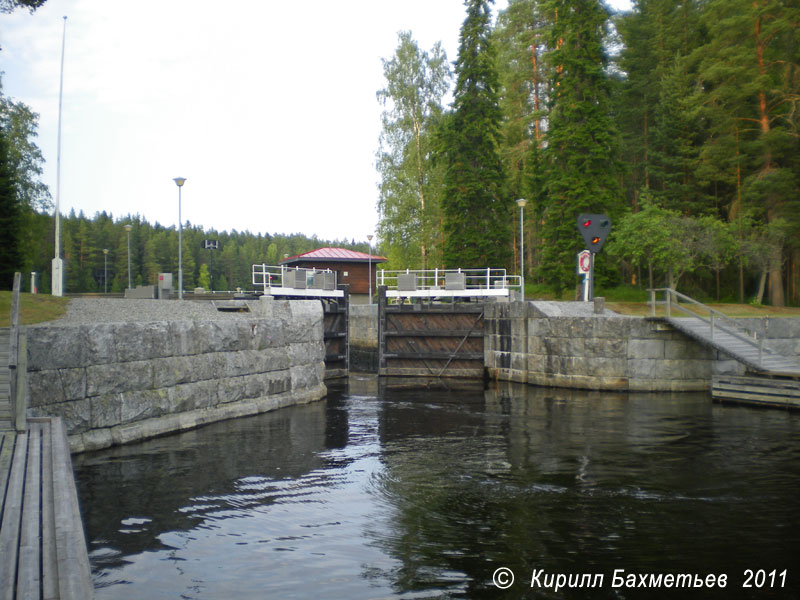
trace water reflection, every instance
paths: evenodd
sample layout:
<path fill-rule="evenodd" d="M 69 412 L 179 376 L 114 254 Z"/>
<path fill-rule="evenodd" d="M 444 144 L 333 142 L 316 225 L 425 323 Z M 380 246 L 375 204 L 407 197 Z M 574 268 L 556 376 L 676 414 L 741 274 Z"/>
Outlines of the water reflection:
<path fill-rule="evenodd" d="M 488 389 L 442 390 L 379 389 L 374 378 L 351 378 L 349 390 L 331 394 L 325 402 L 295 407 L 114 450 L 76 457 L 79 490 L 85 514 L 98 598 L 317 598 L 590 598 L 684 597 L 685 591 L 648 592 L 610 589 L 612 571 L 665 573 L 727 573 L 732 582 L 723 593 L 727 598 L 793 598 L 789 589 L 744 593 L 741 584 L 744 568 L 789 569 L 794 592 L 798 589 L 791 559 L 799 544 L 800 416 L 787 413 L 712 405 L 706 395 L 592 393 L 503 384 Z M 529 588 L 533 569 L 559 573 L 605 573 L 603 589 L 551 592 Z M 492 573 L 501 565 L 514 570 L 518 583 L 501 593 L 492 584 Z"/>

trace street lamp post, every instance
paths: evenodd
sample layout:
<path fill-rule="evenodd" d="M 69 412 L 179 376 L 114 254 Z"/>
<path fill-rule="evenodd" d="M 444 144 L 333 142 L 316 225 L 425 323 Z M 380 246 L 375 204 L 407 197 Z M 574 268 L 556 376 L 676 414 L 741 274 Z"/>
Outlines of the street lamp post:
<path fill-rule="evenodd" d="M 520 209 L 520 269 L 521 291 L 522 300 L 525 301 L 525 288 L 524 265 L 524 208 L 527 202 L 524 198 L 517 199 L 517 204 Z"/>
<path fill-rule="evenodd" d="M 133 226 L 127 223 L 124 227 L 127 233 L 127 256 L 128 278 L 128 289 L 132 289 L 131 276 L 131 269 L 130 246 L 130 233 Z"/>
<path fill-rule="evenodd" d="M 104 293 L 108 294 L 107 293 L 107 258 L 109 250 L 107 249 L 103 249 L 104 259 Z"/>
<path fill-rule="evenodd" d="M 179 190 L 179 226 L 178 230 L 179 236 L 179 271 L 178 275 L 179 295 L 179 300 L 183 300 L 183 280 L 182 257 L 182 227 L 181 204 L 181 191 L 186 179 L 182 177 L 176 177 L 174 180 Z"/>
<path fill-rule="evenodd" d="M 373 238 L 373 234 L 368 234 L 367 236 L 369 244 L 368 272 L 369 284 L 369 305 L 373 304 L 372 303 L 372 283 L 371 260 L 371 241 Z"/>

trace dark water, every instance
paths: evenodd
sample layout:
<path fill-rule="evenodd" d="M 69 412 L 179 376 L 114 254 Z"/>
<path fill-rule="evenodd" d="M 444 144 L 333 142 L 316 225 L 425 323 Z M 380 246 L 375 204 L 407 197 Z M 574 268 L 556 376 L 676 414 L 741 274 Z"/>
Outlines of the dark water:
<path fill-rule="evenodd" d="M 128 447 L 74 457 L 98 598 L 299 598 L 304 599 L 463 598 L 800 598 L 800 414 L 716 405 L 704 394 L 619 394 L 575 392 L 509 385 L 482 391 L 378 390 L 374 379 L 352 378 L 348 392 L 332 393 L 325 401 L 216 425 Z M 727 585 L 723 590 L 613 587 L 614 569 L 624 569 L 624 576 L 681 574 L 726 575 Z M 493 575 L 502 566 L 514 572 L 516 582 L 504 591 L 494 586 Z M 553 590 L 557 574 L 585 587 Z M 582 574 L 603 574 L 602 584 L 590 589 Z M 754 571 L 753 588 L 743 588 L 747 569 Z"/>

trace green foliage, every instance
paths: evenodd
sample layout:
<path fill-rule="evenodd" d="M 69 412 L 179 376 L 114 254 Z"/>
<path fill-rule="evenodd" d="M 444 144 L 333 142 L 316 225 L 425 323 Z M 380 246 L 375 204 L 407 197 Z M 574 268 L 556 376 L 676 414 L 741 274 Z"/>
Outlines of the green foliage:
<path fill-rule="evenodd" d="M 551 0 L 546 5 L 551 15 L 558 15 L 550 32 L 550 48 L 549 59 L 553 68 L 554 94 L 551 101 L 547 146 L 543 153 L 544 179 L 543 199 L 542 264 L 540 270 L 542 277 L 560 291 L 571 288 L 575 282 L 574 255 L 583 248 L 575 225 L 577 217 L 582 212 L 605 213 L 614 219 L 622 212 L 622 195 L 619 187 L 617 155 L 617 134 L 611 115 L 609 81 L 605 71 L 607 60 L 604 44 L 607 13 L 598 0 Z"/>
<path fill-rule="evenodd" d="M 210 275 L 209 266 L 203 263 L 200 267 L 197 280 L 197 285 L 207 290 L 211 289 L 210 288 Z"/>
<path fill-rule="evenodd" d="M 0 129 L 0 232 L 2 232 L 2 243 L 0 243 L 0 289 L 11 289 L 13 285 L 14 273 L 21 270 L 22 259 L 19 240 L 22 221 L 22 209 L 18 197 L 13 170 L 9 157 L 9 146 L 4 131 Z"/>
<path fill-rule="evenodd" d="M 434 164 L 431 157 L 432 132 L 442 112 L 442 98 L 449 88 L 450 71 L 446 56 L 438 42 L 430 52 L 420 51 L 410 32 L 400 32 L 398 46 L 392 60 L 383 60 L 386 87 L 378 92 L 378 99 L 384 107 L 382 118 L 382 131 L 376 165 L 381 176 L 380 195 L 378 205 L 380 216 L 378 231 L 380 237 L 390 248 L 390 260 L 396 261 L 397 267 L 427 268 L 428 264 L 435 265 L 441 264 L 441 248 L 439 232 L 442 167 Z"/>
<path fill-rule="evenodd" d="M 36 9 L 41 7 L 47 0 L 0 0 L 0 13 L 10 13 L 19 8 L 25 8 L 32 14 Z"/>
<path fill-rule="evenodd" d="M 505 178 L 499 152 L 502 115 L 499 104 L 499 86 L 493 46 L 490 39 L 490 9 L 487 0 L 466 0 L 467 16 L 461 28 L 459 52 L 456 68 L 457 77 L 452 114 L 441 124 L 439 153 L 445 168 L 442 206 L 445 266 L 470 268 L 507 266 L 510 262 L 512 201 L 505 193 Z"/>
<path fill-rule="evenodd" d="M 2 84 L 0 80 L 0 127 L 7 139 L 7 161 L 15 182 L 16 191 L 19 201 L 29 209 L 43 211 L 51 208 L 50 194 L 46 185 L 39 179 L 42 174 L 43 155 L 33 140 L 37 137 L 38 115 L 31 111 L 29 107 L 20 102 L 15 102 L 2 94 Z"/>

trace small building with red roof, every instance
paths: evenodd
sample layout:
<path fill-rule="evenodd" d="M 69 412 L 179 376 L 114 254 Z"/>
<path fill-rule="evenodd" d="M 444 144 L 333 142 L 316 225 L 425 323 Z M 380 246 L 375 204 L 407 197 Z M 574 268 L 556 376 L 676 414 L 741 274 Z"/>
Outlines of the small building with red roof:
<path fill-rule="evenodd" d="M 350 301 L 355 303 L 368 301 L 371 277 L 373 295 L 376 291 L 376 265 L 387 262 L 387 258 L 347 249 L 326 247 L 314 250 L 280 260 L 279 264 L 284 266 L 310 269 L 315 268 L 319 270 L 329 269 L 336 272 L 338 284 L 349 284 Z"/>

